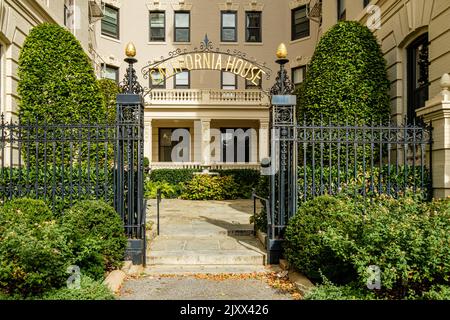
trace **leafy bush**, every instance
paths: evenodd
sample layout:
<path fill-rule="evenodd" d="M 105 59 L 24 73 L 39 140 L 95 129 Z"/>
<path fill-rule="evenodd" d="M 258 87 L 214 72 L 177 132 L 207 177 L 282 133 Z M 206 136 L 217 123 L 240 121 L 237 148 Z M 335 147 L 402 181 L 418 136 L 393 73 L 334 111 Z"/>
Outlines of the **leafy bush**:
<path fill-rule="evenodd" d="M 342 166 L 338 172 L 337 166 L 324 166 L 322 169 L 319 165 L 313 169 L 311 165 L 306 166 L 299 166 L 298 171 L 298 195 L 299 201 L 312 200 L 316 195 L 335 194 L 353 194 L 360 195 L 365 193 L 368 196 L 375 196 L 379 194 L 390 194 L 394 196 L 404 193 L 411 187 L 416 186 L 416 193 L 422 193 L 426 196 L 429 177 L 429 171 L 424 167 L 423 180 L 422 186 L 422 172 L 416 167 L 414 171 L 412 166 L 392 165 L 374 166 L 373 168 L 367 167 L 363 171 L 363 167 L 359 165 L 356 168 L 350 164 L 348 173 Z M 313 190 L 313 174 L 315 187 Z"/>
<path fill-rule="evenodd" d="M 149 179 L 154 182 L 166 183 L 176 190 L 170 197 L 177 197 L 181 195 L 182 189 L 180 186 L 190 182 L 194 177 L 194 173 L 201 171 L 197 169 L 156 169 L 150 171 Z M 251 169 L 224 169 L 220 170 L 213 170 L 221 176 L 229 176 L 233 177 L 234 181 L 239 185 L 238 190 L 237 198 L 243 198 L 247 199 L 251 197 L 252 189 L 256 187 L 258 183 L 260 174 L 259 171 Z"/>
<path fill-rule="evenodd" d="M 51 220 L 50 210 L 40 201 L 25 199 L 21 199 L 8 203 L 0 209 L 0 266 L 0 289 L 8 294 L 25 296 L 36 295 L 53 288 L 59 288 L 65 281 L 67 277 L 66 271 L 68 265 L 72 264 L 72 254 L 68 245 L 65 230 L 59 226 L 55 220 Z"/>
<path fill-rule="evenodd" d="M 344 234 L 352 235 L 357 233 L 358 225 L 353 222 L 354 216 L 352 213 L 353 207 L 343 200 L 327 196 L 322 196 L 304 204 L 300 207 L 297 213 L 289 222 L 285 235 L 286 243 L 285 250 L 285 254 L 288 260 L 291 264 L 310 278 L 314 280 L 319 280 L 323 275 L 333 281 L 337 281 L 341 282 L 348 279 L 355 274 L 351 265 L 339 257 L 332 247 L 328 246 L 323 239 L 323 234 L 330 227 L 340 230 Z"/>
<path fill-rule="evenodd" d="M 69 209 L 65 211 L 62 221 L 62 225 L 67 231 L 72 250 L 75 254 L 75 264 L 79 266 L 82 272 L 96 279 L 101 279 L 104 275 L 104 270 L 109 271 L 114 269 L 120 267 L 124 257 L 124 253 L 127 243 L 122 220 L 113 208 L 107 204 L 101 201 L 88 201 L 79 202 Z"/>
<path fill-rule="evenodd" d="M 382 289 L 375 292 L 377 298 L 400 299 L 424 299 L 440 292 L 436 286 L 444 286 L 442 295 L 445 296 L 445 286 L 450 285 L 450 247 L 446 244 L 450 243 L 450 199 L 436 200 L 430 203 L 424 202 L 420 196 L 406 195 L 397 199 L 384 196 L 374 198 L 369 201 L 361 198 L 345 199 L 334 199 L 327 196 L 318 198 L 303 205 L 290 223 L 286 234 L 288 259 L 297 267 L 308 275 L 316 276 L 314 270 L 327 270 L 330 259 L 334 259 L 336 268 L 342 271 L 341 265 L 347 266 L 348 274 L 335 274 L 325 271 L 324 274 L 335 283 L 350 285 L 356 288 L 364 288 L 369 280 L 368 266 L 374 265 L 380 268 Z M 322 214 L 333 209 L 335 214 Z M 317 219 L 309 218 L 313 213 Z M 313 260 L 316 255 L 318 260 Z"/>
<path fill-rule="evenodd" d="M 194 173 L 200 171 L 196 169 L 156 169 L 150 171 L 149 177 L 151 181 L 160 182 L 164 181 L 172 185 L 177 185 L 181 183 L 185 183 L 190 181 L 194 177 Z"/>
<path fill-rule="evenodd" d="M 334 284 L 326 279 L 325 278 L 324 283 L 312 289 L 311 291 L 307 292 L 303 298 L 305 300 L 375 300 L 376 298 L 375 294 L 366 288 L 362 287 L 358 287 L 353 284 L 343 285 L 339 286 Z"/>
<path fill-rule="evenodd" d="M 257 186 L 260 177 L 260 173 L 258 170 L 250 169 L 227 169 L 223 170 L 214 170 L 222 176 L 229 176 L 233 177 L 234 181 L 239 184 L 238 194 L 238 198 L 247 199 L 251 198 L 252 193 L 253 189 Z"/>
<path fill-rule="evenodd" d="M 114 123 L 116 120 L 116 108 L 117 104 L 116 101 L 117 95 L 121 92 L 120 88 L 114 80 L 108 79 L 99 79 L 97 81 L 100 92 L 103 98 L 104 103 L 106 108 L 106 121 L 109 123 Z"/>
<path fill-rule="evenodd" d="M 237 198 L 238 192 L 238 184 L 236 184 L 233 178 L 228 176 L 215 176 L 204 174 L 194 175 L 194 178 L 188 182 L 184 184 L 181 198 L 188 200 L 232 200 Z"/>
<path fill-rule="evenodd" d="M 41 297 L 36 298 L 39 300 L 105 300 L 114 300 L 115 298 L 113 294 L 107 286 L 98 281 L 96 281 L 87 276 L 81 275 L 81 288 L 77 289 L 72 289 L 65 287 L 47 292 Z"/>
<path fill-rule="evenodd" d="M 72 33 L 65 28 L 54 24 L 45 23 L 34 27 L 26 38 L 19 59 L 19 77 L 18 92 L 21 99 L 19 105 L 23 120 L 32 122 L 43 121 L 61 123 L 98 122 L 104 122 L 105 114 L 105 108 L 91 62 L 79 42 Z"/>
<path fill-rule="evenodd" d="M 164 181 L 153 181 L 149 179 L 145 180 L 144 191 L 145 198 L 150 199 L 156 199 L 157 197 L 157 190 L 159 189 L 161 192 L 161 197 L 164 198 L 174 198 L 179 192 L 179 187 L 177 186 L 170 185 L 168 182 Z"/>
<path fill-rule="evenodd" d="M 268 223 L 267 218 L 267 212 L 266 205 L 265 201 L 260 200 L 262 206 L 260 212 L 257 212 L 256 215 L 251 217 L 250 223 L 254 223 L 257 229 L 263 232 L 267 232 L 267 227 Z M 265 199 L 269 199 L 270 194 L 270 183 L 269 176 L 260 176 L 258 183 L 255 188 L 256 195 Z"/>
<path fill-rule="evenodd" d="M 103 165 L 98 168 L 94 165 L 89 168 L 85 165 L 72 164 L 71 167 L 55 167 L 51 166 L 29 169 L 28 171 L 26 167 L 18 168 L 0 168 L 0 185 L 4 185 L 6 188 L 0 188 L 0 198 L 4 198 L 8 199 L 10 195 L 17 197 L 25 197 L 43 200 L 49 205 L 54 212 L 61 212 L 70 207 L 77 201 L 95 199 L 99 198 L 106 199 L 112 202 L 114 198 L 113 187 L 113 170 L 109 167 L 105 169 Z"/>
<path fill-rule="evenodd" d="M 331 28 L 321 39 L 312 58 L 302 88 L 298 94 L 298 105 L 300 110 L 299 114 L 304 113 L 307 119 L 319 121 L 322 113 L 324 122 L 334 119 L 338 115 L 343 122 L 363 121 L 367 122 L 374 121 L 378 124 L 380 120 L 387 121 L 390 117 L 390 102 L 389 91 L 390 85 L 387 75 L 385 59 L 377 39 L 369 29 L 357 22 L 349 21 L 343 21 Z"/>
<path fill-rule="evenodd" d="M 54 24 L 45 23 L 34 27 L 26 38 L 20 53 L 18 76 L 19 74 L 18 93 L 20 97 L 19 108 L 20 116 L 23 123 L 37 124 L 35 127 L 23 128 L 22 136 L 30 139 L 26 147 L 38 152 L 23 153 L 24 160 L 31 168 L 44 166 L 44 154 L 48 155 L 50 161 L 59 166 L 63 163 L 68 166 L 70 162 L 69 155 L 72 150 L 78 150 L 78 156 L 87 155 L 89 146 L 86 140 L 73 141 L 69 144 L 58 140 L 61 136 L 63 129 L 46 124 L 67 124 L 106 123 L 106 112 L 105 103 L 99 89 L 90 58 L 86 54 L 80 43 L 72 33 L 64 27 Z M 44 138 L 48 140 L 54 138 L 53 143 L 43 143 Z M 95 148 L 95 144 L 91 141 L 91 147 Z M 72 133 L 76 133 L 78 129 L 74 128 Z"/>

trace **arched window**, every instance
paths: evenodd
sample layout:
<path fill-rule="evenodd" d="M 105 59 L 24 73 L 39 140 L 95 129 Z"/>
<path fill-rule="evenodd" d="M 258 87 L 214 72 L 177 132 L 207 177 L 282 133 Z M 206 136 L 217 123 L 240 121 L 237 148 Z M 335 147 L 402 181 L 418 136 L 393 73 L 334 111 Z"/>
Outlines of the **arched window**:
<path fill-rule="evenodd" d="M 416 118 L 416 110 L 425 106 L 425 102 L 429 99 L 429 48 L 428 33 L 420 36 L 408 46 L 407 51 L 407 115 L 408 123 L 412 123 Z"/>

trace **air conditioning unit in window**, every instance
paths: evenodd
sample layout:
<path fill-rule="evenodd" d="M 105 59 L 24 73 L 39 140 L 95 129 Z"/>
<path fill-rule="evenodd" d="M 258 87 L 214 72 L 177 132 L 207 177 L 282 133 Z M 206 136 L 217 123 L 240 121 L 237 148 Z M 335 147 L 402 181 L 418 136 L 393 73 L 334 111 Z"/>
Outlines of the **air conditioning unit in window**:
<path fill-rule="evenodd" d="M 322 17 L 322 0 L 311 0 L 308 6 L 308 11 L 307 9 L 308 14 L 308 18 L 319 23 L 321 23 Z M 313 1 L 315 3 L 312 5 Z"/>
<path fill-rule="evenodd" d="M 89 0 L 89 11 L 91 24 L 99 20 L 103 17 L 103 12 L 102 1 L 100 0 Z"/>

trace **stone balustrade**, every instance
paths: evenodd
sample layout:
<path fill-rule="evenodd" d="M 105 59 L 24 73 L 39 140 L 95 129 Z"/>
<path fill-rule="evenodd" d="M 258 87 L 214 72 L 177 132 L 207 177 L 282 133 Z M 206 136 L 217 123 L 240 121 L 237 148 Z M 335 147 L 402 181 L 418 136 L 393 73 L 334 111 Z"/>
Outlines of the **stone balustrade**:
<path fill-rule="evenodd" d="M 269 99 L 265 93 L 259 90 L 225 90 L 203 89 L 155 89 L 150 91 L 146 98 L 147 104 L 154 105 L 177 105 L 181 104 L 194 105 L 245 105 L 268 106 L 269 102 Z"/>

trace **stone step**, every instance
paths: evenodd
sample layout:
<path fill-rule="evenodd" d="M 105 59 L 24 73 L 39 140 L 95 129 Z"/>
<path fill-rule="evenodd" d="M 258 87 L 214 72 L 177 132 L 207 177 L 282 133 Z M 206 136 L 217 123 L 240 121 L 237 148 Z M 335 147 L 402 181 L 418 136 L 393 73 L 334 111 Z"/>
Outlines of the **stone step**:
<path fill-rule="evenodd" d="M 150 251 L 147 257 L 147 265 L 224 265 L 264 265 L 265 261 L 265 255 L 259 252 L 251 250 L 192 250 Z"/>
<path fill-rule="evenodd" d="M 268 273 L 273 270 L 261 265 L 152 265 L 146 267 L 144 271 L 146 275 L 154 276 L 163 275 L 182 275 L 205 274 L 240 274 L 263 273 Z"/>

